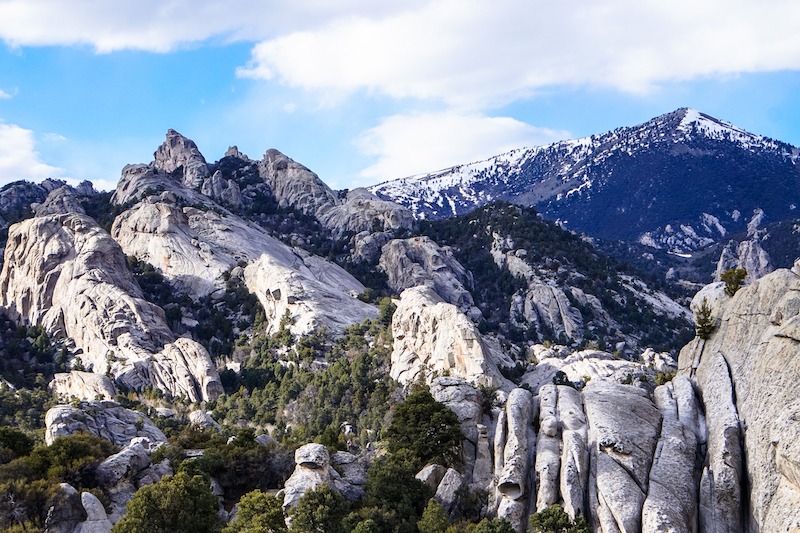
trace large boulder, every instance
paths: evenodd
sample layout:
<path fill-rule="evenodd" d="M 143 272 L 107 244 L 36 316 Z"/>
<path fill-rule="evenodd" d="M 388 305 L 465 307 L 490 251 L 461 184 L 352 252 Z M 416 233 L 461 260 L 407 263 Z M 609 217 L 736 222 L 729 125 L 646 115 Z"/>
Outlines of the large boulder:
<path fill-rule="evenodd" d="M 110 521 L 103 505 L 98 498 L 94 494 L 84 491 L 81 495 L 81 503 L 86 512 L 87 516 L 86 520 L 77 525 L 73 533 L 109 533 L 114 525 Z"/>
<path fill-rule="evenodd" d="M 283 510 L 296 506 L 303 494 L 324 484 L 330 484 L 332 480 L 330 469 L 330 456 L 326 447 L 320 444 L 312 443 L 299 447 L 295 452 L 295 469 L 284 485 L 283 496 Z"/>

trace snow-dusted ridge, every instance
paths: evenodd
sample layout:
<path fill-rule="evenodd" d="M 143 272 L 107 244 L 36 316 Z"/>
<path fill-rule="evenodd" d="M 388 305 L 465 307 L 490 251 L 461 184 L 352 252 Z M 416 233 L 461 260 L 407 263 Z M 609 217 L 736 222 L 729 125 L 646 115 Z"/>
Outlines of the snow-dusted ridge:
<path fill-rule="evenodd" d="M 448 217 L 462 214 L 497 199 L 534 206 L 548 218 L 563 220 L 566 227 L 603 237 L 646 241 L 655 245 L 683 253 L 739 230 L 735 212 L 750 214 L 754 208 L 762 208 L 772 217 L 790 209 L 790 203 L 798 205 L 800 194 L 790 185 L 798 178 L 796 164 L 800 150 L 785 143 L 754 134 L 694 109 L 682 108 L 639 125 L 619 128 L 606 133 L 529 148 L 520 148 L 483 160 L 381 183 L 369 188 L 376 195 L 409 208 L 418 219 Z M 759 178 L 763 166 L 765 184 L 774 182 L 772 175 L 778 172 L 777 180 L 785 190 L 766 199 L 753 199 L 753 205 L 731 194 L 730 186 L 743 190 L 735 181 Z M 714 200 L 717 210 L 700 207 L 688 217 L 670 218 L 669 211 L 684 212 L 683 206 L 727 191 L 728 198 Z M 603 205 L 606 226 L 623 226 L 624 230 L 605 229 L 593 234 L 596 223 L 595 203 Z M 669 228 L 693 228 L 685 238 L 665 230 Z M 733 182 L 723 183 L 720 175 L 729 175 Z M 654 205 L 659 208 L 658 214 L 650 213 Z"/>

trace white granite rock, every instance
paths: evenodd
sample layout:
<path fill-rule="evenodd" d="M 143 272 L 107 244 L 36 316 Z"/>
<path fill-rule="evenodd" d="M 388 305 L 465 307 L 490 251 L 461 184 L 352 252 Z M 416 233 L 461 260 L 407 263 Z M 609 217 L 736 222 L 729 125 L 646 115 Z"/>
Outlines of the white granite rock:
<path fill-rule="evenodd" d="M 67 402 L 72 398 L 76 398 L 80 400 L 110 400 L 114 398 L 115 394 L 115 390 L 112 382 L 107 376 L 89 372 L 73 371 L 66 373 L 56 373 L 53 378 L 49 386 L 53 393 L 60 402 Z"/>
<path fill-rule="evenodd" d="M 498 344 L 482 336 L 473 322 L 455 306 L 444 301 L 430 287 L 416 287 L 403 291 L 392 321 L 392 331 L 394 342 L 391 360 L 392 364 L 390 375 L 403 384 L 414 382 L 421 376 L 428 382 L 438 374 L 448 374 L 478 385 L 497 386 L 510 389 L 511 384 L 501 375 L 497 367 L 498 363 L 511 366 L 511 362 L 501 351 Z"/>
<path fill-rule="evenodd" d="M 111 401 L 94 401 L 90 402 L 81 402 L 77 408 L 71 405 L 58 405 L 48 410 L 45 416 L 45 441 L 49 446 L 56 438 L 80 432 L 87 432 L 106 439 L 119 446 L 125 446 L 137 437 L 146 437 L 152 442 L 167 442 L 165 435 L 142 413 L 124 408 L 118 403 Z"/>

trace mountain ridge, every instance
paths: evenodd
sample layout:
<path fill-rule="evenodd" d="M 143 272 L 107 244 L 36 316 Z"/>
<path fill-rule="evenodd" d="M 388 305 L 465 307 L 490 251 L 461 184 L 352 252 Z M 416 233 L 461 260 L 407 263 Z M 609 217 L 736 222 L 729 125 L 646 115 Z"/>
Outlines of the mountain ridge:
<path fill-rule="evenodd" d="M 750 133 L 692 108 L 681 108 L 644 123 L 578 139 L 562 141 L 539 147 L 516 149 L 485 160 L 378 184 L 368 189 L 378 196 L 411 208 L 417 218 L 440 218 L 464 213 L 496 199 L 535 207 L 546 218 L 559 221 L 566 227 L 600 238 L 634 241 L 680 253 L 689 252 L 716 241 L 732 231 L 744 229 L 745 219 L 758 207 L 772 220 L 787 219 L 800 203 L 800 172 L 797 165 L 799 149 L 785 143 Z M 699 205 L 698 199 L 706 199 L 705 205 Z M 752 175 L 761 177 L 755 184 Z"/>

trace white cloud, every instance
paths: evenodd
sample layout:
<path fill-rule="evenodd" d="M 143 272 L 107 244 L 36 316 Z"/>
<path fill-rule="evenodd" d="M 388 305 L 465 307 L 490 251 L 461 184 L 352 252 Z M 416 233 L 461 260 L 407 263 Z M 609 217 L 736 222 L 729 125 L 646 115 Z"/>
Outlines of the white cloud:
<path fill-rule="evenodd" d="M 10 99 L 12 96 L 12 95 L 0 89 L 0 100 L 6 99 Z"/>
<path fill-rule="evenodd" d="M 35 141 L 33 132 L 12 124 L 0 124 L 0 185 L 19 180 L 40 181 L 45 178 L 63 176 L 63 170 L 45 163 L 35 149 Z"/>
<path fill-rule="evenodd" d="M 795 22 L 800 19 L 800 4 L 794 0 L 754 2 L 747 0 L 674 0 L 670 2 L 627 0 L 552 2 L 544 0 L 436 0 L 415 9 L 379 17 L 364 16 L 337 18 L 322 28 L 286 33 L 256 45 L 250 63 L 238 73 L 243 76 L 278 80 L 291 86 L 324 91 L 376 91 L 390 96 L 440 100 L 452 105 L 480 108 L 507 103 L 545 87 L 565 84 L 606 86 L 633 93 L 648 92 L 661 82 L 722 74 L 800 68 L 800 43 Z"/>
<path fill-rule="evenodd" d="M 136 49 L 157 52 L 168 52 L 182 45 L 200 42 L 212 38 L 227 40 L 255 40 L 267 38 L 279 33 L 312 28 L 333 18 L 354 13 L 377 17 L 421 4 L 422 0 L 399 2 L 376 2 L 372 0 L 295 0 L 291 2 L 265 2 L 261 0 L 237 0 L 222 2 L 215 0 L 117 0 L 110 2 L 91 0 L 4 0 L 0 5 L 0 38 L 12 46 L 73 45 L 83 44 L 93 46 L 98 52 L 105 53 L 127 49 Z"/>
<path fill-rule="evenodd" d="M 367 154 L 378 158 L 375 163 L 361 172 L 364 181 L 370 184 L 449 167 L 455 165 L 490 157 L 519 147 L 540 145 L 569 137 L 568 132 L 537 128 L 508 117 L 493 117 L 449 111 L 402 116 L 397 115 L 386 118 L 377 126 L 367 131 L 358 141 L 359 148 Z"/>

